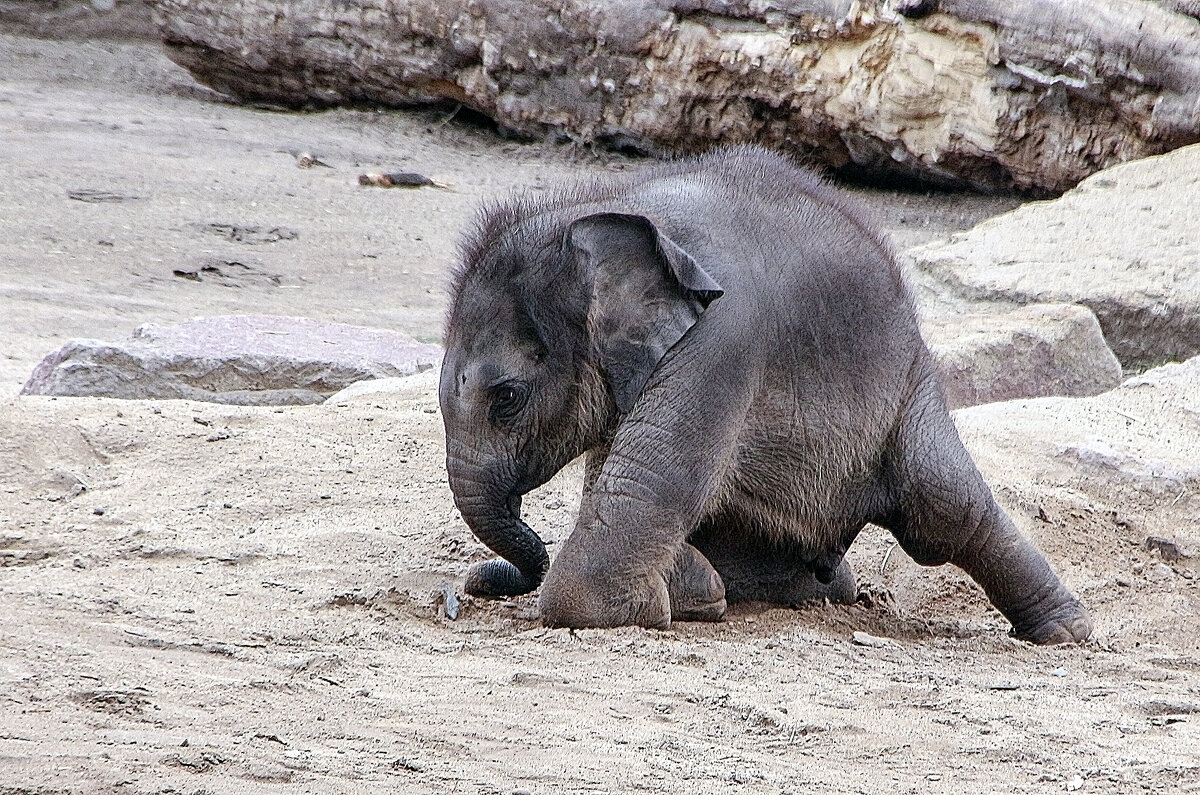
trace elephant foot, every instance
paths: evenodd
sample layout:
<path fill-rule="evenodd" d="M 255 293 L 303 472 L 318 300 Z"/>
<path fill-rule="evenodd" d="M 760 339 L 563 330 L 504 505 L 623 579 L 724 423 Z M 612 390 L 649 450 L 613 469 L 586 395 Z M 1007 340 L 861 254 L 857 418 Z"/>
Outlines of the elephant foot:
<path fill-rule="evenodd" d="M 664 576 L 655 574 L 635 582 L 608 572 L 599 572 L 587 577 L 580 576 L 568 566 L 552 567 L 538 595 L 538 607 L 543 624 L 548 627 L 577 629 L 634 626 L 656 629 L 669 628 L 672 617 L 669 591 Z"/>
<path fill-rule="evenodd" d="M 835 604 L 853 604 L 857 597 L 857 584 L 849 564 L 843 559 L 822 575 L 830 578 L 829 582 L 822 582 L 811 564 L 801 561 L 773 561 L 763 558 L 721 572 L 727 587 L 727 597 L 730 602 L 757 601 L 792 607 L 814 602 L 828 601 Z"/>
<path fill-rule="evenodd" d="M 668 588 L 672 621 L 704 621 L 713 622 L 721 620 L 726 610 L 725 588 L 721 577 L 704 556 L 693 545 L 685 544 L 677 556 L 674 567 L 668 577 Z"/>
<path fill-rule="evenodd" d="M 1091 617 L 1079 603 L 1073 599 L 1049 613 L 1040 616 L 1038 620 L 1015 623 L 1010 634 L 1015 638 L 1038 645 L 1053 645 L 1071 643 L 1083 643 L 1091 636 L 1093 629 Z"/>
<path fill-rule="evenodd" d="M 806 603 L 828 601 L 834 604 L 850 604 L 855 602 L 857 597 L 857 583 L 851 568 L 844 558 L 839 558 L 836 563 L 824 571 L 811 571 L 803 570 L 797 573 L 789 580 L 783 583 L 776 583 L 769 596 L 768 601 L 795 607 Z"/>
<path fill-rule="evenodd" d="M 574 549 L 564 549 L 551 567 L 539 593 L 538 604 L 543 623 L 549 627 L 584 628 L 601 628 L 625 626 L 665 629 L 674 621 L 720 621 L 726 609 L 725 588 L 721 577 L 705 557 L 693 546 L 684 543 L 670 569 L 664 573 L 650 572 L 642 576 L 632 576 L 601 567 L 582 565 Z"/>
<path fill-rule="evenodd" d="M 664 575 L 651 575 L 645 582 L 633 583 L 611 575 L 577 580 L 569 565 L 555 564 L 542 587 L 539 597 L 539 610 L 544 624 L 551 627 L 595 628 L 633 625 L 664 630 L 674 621 L 720 621 L 726 611 L 725 588 L 721 577 L 705 557 L 693 546 L 685 544 L 680 550 L 671 569 Z"/>

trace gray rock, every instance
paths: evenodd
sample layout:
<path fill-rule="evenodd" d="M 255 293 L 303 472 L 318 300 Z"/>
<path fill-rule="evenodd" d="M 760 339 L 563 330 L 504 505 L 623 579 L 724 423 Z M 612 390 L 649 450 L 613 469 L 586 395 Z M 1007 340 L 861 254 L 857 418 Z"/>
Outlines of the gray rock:
<path fill-rule="evenodd" d="M 1119 386 L 1122 373 L 1120 363 L 1106 344 L 1095 315 L 1083 306 L 1058 304 L 1020 307 L 1016 311 L 923 317 L 923 332 L 937 360 L 949 406 L 956 408 L 1020 398 L 1055 396 L 1092 396 Z"/>
<path fill-rule="evenodd" d="M 1095 313 L 1109 345 L 1125 368 L 1139 369 L 1200 354 L 1200 164 L 1200 146 L 1191 146 L 1167 155 L 1118 166 L 1090 177 L 1058 200 L 1028 204 L 942 242 L 908 251 L 915 266 L 969 300 L 997 300 L 1015 303 L 1074 303 L 1086 305 Z"/>
<path fill-rule="evenodd" d="M 0 27 L 7 33 L 17 33 L 55 39 L 94 40 L 98 38 L 124 39 L 156 39 L 157 30 L 150 7 L 139 0 L 92 0 L 88 2 L 63 2 L 59 0 L 0 0 Z"/>
<path fill-rule="evenodd" d="M 107 397 L 133 399 L 185 399 L 243 405 L 290 405 L 318 403 L 356 381 L 408 375 L 433 368 L 441 359 L 440 346 L 420 343 L 401 333 L 304 318 L 269 316 L 225 316 L 200 319 L 173 326 L 143 325 L 129 339 L 121 344 L 75 339 L 45 358 L 22 389 L 22 394 Z"/>
<path fill-rule="evenodd" d="M 1174 579 L 1175 573 L 1172 568 L 1164 563 L 1157 563 L 1147 571 L 1146 576 L 1148 580 L 1156 582 L 1162 582 Z"/>

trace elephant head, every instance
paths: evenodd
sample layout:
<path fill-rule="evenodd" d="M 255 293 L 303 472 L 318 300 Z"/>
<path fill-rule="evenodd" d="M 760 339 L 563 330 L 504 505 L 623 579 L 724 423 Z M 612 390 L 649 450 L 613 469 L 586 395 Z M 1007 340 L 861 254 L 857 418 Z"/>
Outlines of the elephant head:
<path fill-rule="evenodd" d="M 611 438 L 623 416 L 631 410 L 661 359 L 687 332 L 722 290 L 706 271 L 647 216 L 613 212 L 571 216 L 562 212 L 537 212 L 519 203 L 485 212 L 474 235 L 463 248 L 463 263 L 451 289 L 439 398 L 446 431 L 448 476 L 457 506 L 474 535 L 502 558 L 471 568 L 465 587 L 469 594 L 497 597 L 524 594 L 538 587 L 550 563 L 543 542 L 520 518 L 521 495 L 543 484 L 571 460 Z"/>

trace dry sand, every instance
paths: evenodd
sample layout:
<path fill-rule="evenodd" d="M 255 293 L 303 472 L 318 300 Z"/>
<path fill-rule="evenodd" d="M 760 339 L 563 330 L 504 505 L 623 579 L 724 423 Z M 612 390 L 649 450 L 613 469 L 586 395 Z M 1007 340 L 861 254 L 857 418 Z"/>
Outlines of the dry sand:
<path fill-rule="evenodd" d="M 1013 641 L 978 589 L 954 569 L 919 570 L 879 532 L 867 531 L 851 554 L 867 594 L 859 605 L 788 610 L 742 605 L 720 625 L 680 624 L 667 631 L 547 631 L 531 620 L 533 601 L 464 602 L 451 622 L 438 595 L 485 553 L 456 514 L 446 484 L 432 375 L 416 376 L 404 391 L 307 408 L 253 409 L 194 403 L 12 397 L 39 358 L 71 337 L 122 338 L 138 324 L 236 312 L 295 314 L 391 328 L 435 341 L 456 234 L 482 198 L 580 173 L 637 166 L 621 157 L 509 141 L 441 113 L 356 110 L 291 115 L 220 104 L 144 42 L 50 41 L 0 33 L 0 580 L 0 793 L 464 792 L 883 793 L 1200 791 L 1200 666 L 1194 572 L 1167 577 L 1139 543 L 1148 533 L 1199 532 L 1165 499 L 1129 503 L 1116 518 L 1084 487 L 1030 504 L 1029 490 L 999 484 L 1000 497 L 1097 615 L 1097 641 L 1083 647 L 1038 649 Z M 1014 200 L 859 191 L 903 247 L 967 225 L 1014 205 Z M 554 545 L 571 528 L 579 477 L 572 468 L 526 501 L 530 523 Z M 357 174 L 379 169 L 422 171 L 453 185 L 453 191 L 360 189 Z M 311 151 L 333 168 L 299 169 L 289 151 Z"/>

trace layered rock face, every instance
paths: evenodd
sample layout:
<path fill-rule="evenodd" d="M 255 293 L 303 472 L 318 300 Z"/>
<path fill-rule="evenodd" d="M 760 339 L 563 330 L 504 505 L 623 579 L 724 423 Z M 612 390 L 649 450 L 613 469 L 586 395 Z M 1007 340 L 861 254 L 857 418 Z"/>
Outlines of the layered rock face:
<path fill-rule="evenodd" d="M 326 0 L 151 0 L 168 54 L 203 83 L 238 99 L 296 107 L 364 102 L 395 106 L 451 101 L 485 115 L 516 134 L 626 147 L 653 153 L 697 151 L 719 144 L 751 142 L 799 153 L 836 167 L 982 189 L 1013 188 L 1059 193 L 1101 168 L 1200 141 L 1200 22 L 1187 4 L 1132 0 L 1094 4 L 1076 0 L 1001 0 L 759 2 L 755 0 L 568 0 L 365 0 L 349 4 Z"/>

